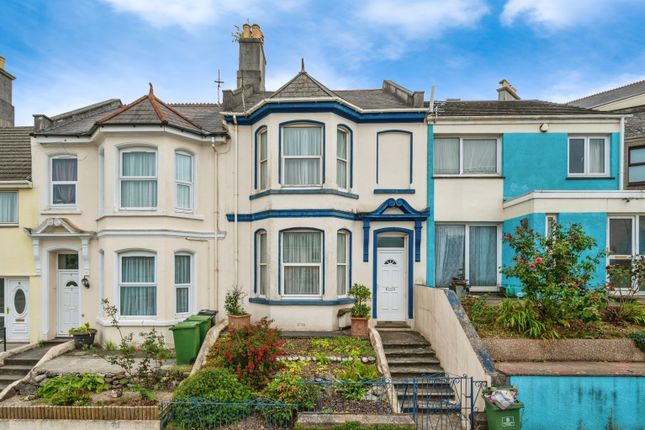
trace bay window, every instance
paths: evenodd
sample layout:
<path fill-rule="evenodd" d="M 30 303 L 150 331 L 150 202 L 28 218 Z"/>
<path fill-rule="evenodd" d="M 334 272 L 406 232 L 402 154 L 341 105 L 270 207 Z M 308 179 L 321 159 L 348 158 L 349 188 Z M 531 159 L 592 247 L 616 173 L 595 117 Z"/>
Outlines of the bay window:
<path fill-rule="evenodd" d="M 349 153 L 348 132 L 344 129 L 340 127 L 337 131 L 337 160 L 336 164 L 337 176 L 337 184 L 340 189 L 348 189 L 349 173 Z"/>
<path fill-rule="evenodd" d="M 568 145 L 568 172 L 569 176 L 608 176 L 609 172 L 609 156 L 608 139 L 604 137 L 592 137 L 577 136 L 569 138 Z"/>
<path fill-rule="evenodd" d="M 282 291 L 285 296 L 322 296 L 322 283 L 323 233 L 318 231 L 302 230 L 300 231 L 288 231 L 282 232 L 281 266 L 283 277 Z"/>
<path fill-rule="evenodd" d="M 0 191 L 0 224 L 18 224 L 18 195 L 16 191 Z"/>
<path fill-rule="evenodd" d="M 255 250 L 256 254 L 255 258 L 256 264 L 256 283 L 255 288 L 258 293 L 263 296 L 266 296 L 268 283 L 268 251 L 267 234 L 265 230 L 256 231 L 256 246 Z"/>
<path fill-rule="evenodd" d="M 322 167 L 323 153 L 323 132 L 321 126 L 307 125 L 300 125 L 298 126 L 289 126 L 282 129 L 283 140 L 282 149 L 282 157 L 283 185 L 292 186 L 315 186 L 322 185 L 323 179 L 323 171 Z"/>
<path fill-rule="evenodd" d="M 499 142 L 497 138 L 471 138 L 449 137 L 436 137 L 434 144 L 434 175 L 494 175 L 500 173 L 499 164 Z"/>
<path fill-rule="evenodd" d="M 435 257 L 436 261 L 435 284 L 440 287 L 449 287 L 453 279 L 466 279 L 472 288 L 483 290 L 496 288 L 498 284 L 499 251 L 501 247 L 498 225 L 474 224 L 437 224 L 435 234 Z"/>
<path fill-rule="evenodd" d="M 77 193 L 78 164 L 76 156 L 59 156 L 51 158 L 50 170 L 51 176 L 50 180 L 51 188 L 50 193 L 52 206 L 72 206 L 76 205 Z"/>
<path fill-rule="evenodd" d="M 337 275 L 336 279 L 337 281 L 337 296 L 346 296 L 349 289 L 349 256 L 350 252 L 349 245 L 349 233 L 346 231 L 339 231 L 337 234 L 337 263 L 336 267 Z"/>
<path fill-rule="evenodd" d="M 136 209 L 155 209 L 157 205 L 157 176 L 156 151 L 149 149 L 129 149 L 121 151 L 120 182 L 120 193 L 121 208 Z"/>
<path fill-rule="evenodd" d="M 157 303 L 156 298 L 157 294 L 156 277 L 156 258 L 154 254 L 146 253 L 128 253 L 119 255 L 119 275 L 120 315 L 125 316 L 154 316 L 157 312 Z"/>
<path fill-rule="evenodd" d="M 175 152 L 175 168 L 176 202 L 176 208 L 180 210 L 189 211 L 193 209 L 193 181 L 194 176 L 193 169 L 193 157 L 191 154 L 183 152 Z"/>
<path fill-rule="evenodd" d="M 174 257 L 174 277 L 175 299 L 175 311 L 177 314 L 190 312 L 191 308 L 192 284 L 193 273 L 192 266 L 192 255 L 185 253 L 177 253 Z"/>

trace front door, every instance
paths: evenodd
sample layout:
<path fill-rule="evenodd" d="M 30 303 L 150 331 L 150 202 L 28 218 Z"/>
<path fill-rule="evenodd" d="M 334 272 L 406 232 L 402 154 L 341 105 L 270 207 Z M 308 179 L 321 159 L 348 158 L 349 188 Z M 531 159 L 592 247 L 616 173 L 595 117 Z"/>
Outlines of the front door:
<path fill-rule="evenodd" d="M 20 279 L 5 279 L 5 287 L 2 292 L 4 305 L 5 323 L 7 340 L 17 342 L 28 341 L 29 335 L 28 312 L 28 281 Z"/>
<path fill-rule="evenodd" d="M 80 291 L 78 275 L 78 271 L 65 271 L 59 271 L 58 276 L 58 335 L 62 335 L 67 336 L 70 328 L 80 327 Z"/>
<path fill-rule="evenodd" d="M 405 253 L 405 248 L 378 248 L 377 265 L 377 301 L 378 305 L 377 314 L 378 319 L 384 321 L 405 321 L 405 293 L 406 295 L 405 281 L 407 277 L 407 271 Z"/>

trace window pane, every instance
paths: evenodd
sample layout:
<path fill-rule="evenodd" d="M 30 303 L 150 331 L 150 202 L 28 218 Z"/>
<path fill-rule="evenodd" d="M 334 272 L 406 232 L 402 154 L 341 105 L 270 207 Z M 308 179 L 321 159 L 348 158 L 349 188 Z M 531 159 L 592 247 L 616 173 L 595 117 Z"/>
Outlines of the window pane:
<path fill-rule="evenodd" d="M 470 228 L 469 243 L 469 283 L 473 286 L 495 286 L 497 283 L 497 227 L 493 226 L 474 226 Z"/>
<path fill-rule="evenodd" d="M 175 284 L 191 284 L 191 255 L 175 255 Z"/>
<path fill-rule="evenodd" d="M 605 140 L 601 138 L 590 138 L 589 142 L 589 146 L 590 173 L 601 174 L 605 174 Z"/>
<path fill-rule="evenodd" d="M 347 263 L 347 235 L 344 233 L 337 233 L 337 263 Z"/>
<path fill-rule="evenodd" d="M 341 188 L 347 188 L 347 163 L 341 159 L 337 160 L 337 178 L 338 186 Z"/>
<path fill-rule="evenodd" d="M 156 176 L 155 153 L 153 152 L 123 152 L 122 165 L 122 176 Z"/>
<path fill-rule="evenodd" d="M 645 256 L 645 216 L 640 216 L 638 221 L 639 223 L 639 250 L 638 254 L 641 255 Z"/>
<path fill-rule="evenodd" d="M 631 183 L 645 182 L 645 165 L 640 165 L 642 166 L 635 166 L 629 167 L 629 172 L 628 170 L 629 177 L 628 179 L 630 184 Z"/>
<path fill-rule="evenodd" d="M 347 291 L 347 266 L 343 265 L 339 265 L 337 268 L 337 293 L 339 296 L 346 295 Z"/>
<path fill-rule="evenodd" d="M 186 182 L 192 182 L 192 176 L 193 178 L 192 169 L 192 156 L 185 154 L 177 153 L 175 158 L 176 164 L 176 180 Z"/>
<path fill-rule="evenodd" d="M 0 192 L 0 223 L 17 223 L 17 192 Z"/>
<path fill-rule="evenodd" d="M 291 155 L 296 156 L 300 155 L 313 156 L 320 156 L 322 153 L 322 130 L 318 127 L 286 127 L 283 129 L 284 137 L 284 155 Z"/>
<path fill-rule="evenodd" d="M 63 270 L 78 270 L 79 266 L 78 261 L 78 254 L 58 254 L 58 269 Z"/>
<path fill-rule="evenodd" d="M 645 163 L 645 147 L 640 147 L 642 148 L 634 148 L 630 149 L 629 160 L 630 164 L 633 163 Z"/>
<path fill-rule="evenodd" d="M 259 276 L 260 274 L 259 293 L 262 295 L 266 295 L 268 280 L 268 268 L 266 265 L 262 265 L 261 267 L 260 265 L 260 271 Z"/>
<path fill-rule="evenodd" d="M 260 181 L 259 188 L 261 189 L 265 189 L 267 188 L 268 180 L 268 163 L 269 162 L 265 161 L 261 163 L 260 164 Z"/>
<path fill-rule="evenodd" d="M 261 233 L 258 238 L 259 246 L 259 262 L 262 263 L 267 263 L 268 261 L 267 246 L 267 237 L 266 233 Z"/>
<path fill-rule="evenodd" d="M 320 293 L 320 280 L 319 276 L 320 272 L 320 267 L 316 266 L 310 267 L 311 266 L 300 267 L 286 266 L 284 269 L 285 282 L 284 280 L 284 294 L 316 295 Z"/>
<path fill-rule="evenodd" d="M 445 287 L 450 285 L 452 278 L 464 278 L 464 272 L 465 233 L 465 225 L 444 225 L 438 224 L 436 228 L 435 247 L 436 267 L 435 282 L 436 286 Z"/>
<path fill-rule="evenodd" d="M 285 263 L 321 263 L 321 233 L 317 232 L 285 232 L 283 235 L 283 250 Z"/>
<path fill-rule="evenodd" d="M 66 184 L 62 185 L 54 184 L 52 191 L 52 203 L 56 205 L 59 204 L 74 204 L 76 201 L 76 186 L 73 184 Z"/>
<path fill-rule="evenodd" d="M 157 207 L 157 180 L 121 180 L 121 207 L 128 208 L 140 208 Z"/>
<path fill-rule="evenodd" d="M 341 130 L 338 130 L 337 135 L 337 156 L 338 158 L 347 159 L 347 133 Z"/>
<path fill-rule="evenodd" d="M 573 138 L 569 140 L 569 173 L 584 173 L 584 145 L 585 147 L 584 139 L 580 138 Z"/>
<path fill-rule="evenodd" d="M 459 150 L 460 143 L 458 138 L 439 138 L 435 140 L 434 147 L 434 174 L 459 174 Z"/>
<path fill-rule="evenodd" d="M 139 256 L 131 256 L 129 257 L 123 257 L 121 262 L 122 266 L 121 268 L 122 272 L 121 277 L 122 282 L 126 283 L 153 283 L 155 278 L 155 257 Z"/>
<path fill-rule="evenodd" d="M 176 313 L 185 313 L 189 312 L 189 288 L 185 287 L 180 288 L 176 288 Z"/>
<path fill-rule="evenodd" d="M 632 223 L 631 219 L 610 219 L 609 246 L 611 255 L 632 255 Z"/>
<path fill-rule="evenodd" d="M 120 314 L 126 316 L 137 316 L 156 315 L 156 287 L 122 287 L 120 289 Z"/>
<path fill-rule="evenodd" d="M 285 185 L 314 185 L 320 183 L 320 158 L 316 158 L 312 159 L 285 159 Z"/>
<path fill-rule="evenodd" d="M 260 134 L 260 151 L 259 156 L 260 160 L 263 160 L 267 158 L 267 133 L 266 131 Z"/>
<path fill-rule="evenodd" d="M 379 235 L 377 239 L 377 247 L 382 248 L 403 248 L 405 245 L 405 241 L 404 237 L 400 236 L 393 236 Z"/>
<path fill-rule="evenodd" d="M 464 139 L 463 144 L 464 153 L 463 166 L 463 170 L 465 174 L 474 173 L 497 173 L 497 143 L 495 139 Z"/>
<path fill-rule="evenodd" d="M 177 184 L 177 208 L 182 209 L 192 209 L 191 200 L 191 187 L 187 185 Z"/>
<path fill-rule="evenodd" d="M 77 181 L 77 158 L 53 158 L 52 161 L 52 181 Z"/>

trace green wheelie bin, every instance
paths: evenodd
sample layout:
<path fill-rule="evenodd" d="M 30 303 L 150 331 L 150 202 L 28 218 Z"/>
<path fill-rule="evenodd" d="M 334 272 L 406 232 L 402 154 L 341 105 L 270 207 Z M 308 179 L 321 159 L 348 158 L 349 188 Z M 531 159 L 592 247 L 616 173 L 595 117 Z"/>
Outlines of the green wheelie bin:
<path fill-rule="evenodd" d="M 200 347 L 203 342 L 211 326 L 212 321 L 212 317 L 208 315 L 192 315 L 185 320 L 188 321 L 195 321 L 200 323 L 199 327 L 200 341 Z"/>
<path fill-rule="evenodd" d="M 201 323 L 198 321 L 190 321 L 186 320 L 178 323 L 169 328 L 173 333 L 176 356 L 176 362 L 178 365 L 185 364 L 191 364 L 197 356 L 200 346 L 200 334 L 199 327 Z"/>
<path fill-rule="evenodd" d="M 501 409 L 496 405 L 485 399 L 485 409 L 489 430 L 517 430 L 521 429 L 521 418 L 520 414 L 525 405 L 521 402 L 517 401 L 505 409 Z M 497 390 L 504 389 L 515 389 L 515 387 L 491 387 L 484 390 L 484 394 L 489 394 Z"/>

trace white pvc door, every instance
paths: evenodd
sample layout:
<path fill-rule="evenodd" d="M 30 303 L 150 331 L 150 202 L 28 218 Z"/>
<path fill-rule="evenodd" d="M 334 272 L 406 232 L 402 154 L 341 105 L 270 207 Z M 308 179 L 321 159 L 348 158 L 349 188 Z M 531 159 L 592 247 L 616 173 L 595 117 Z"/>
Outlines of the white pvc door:
<path fill-rule="evenodd" d="M 407 277 L 407 271 L 404 248 L 379 248 L 377 260 L 377 301 L 378 305 L 377 318 L 383 321 L 405 321 L 405 293 L 406 295 L 405 280 Z"/>
<path fill-rule="evenodd" d="M 7 340 L 16 342 L 27 341 L 29 337 L 28 310 L 28 281 L 19 279 L 5 279 L 5 294 L 4 296 L 6 319 Z"/>
<path fill-rule="evenodd" d="M 80 290 L 78 276 L 78 271 L 59 271 L 58 278 L 58 335 L 63 335 L 67 336 L 69 329 L 80 326 Z"/>

